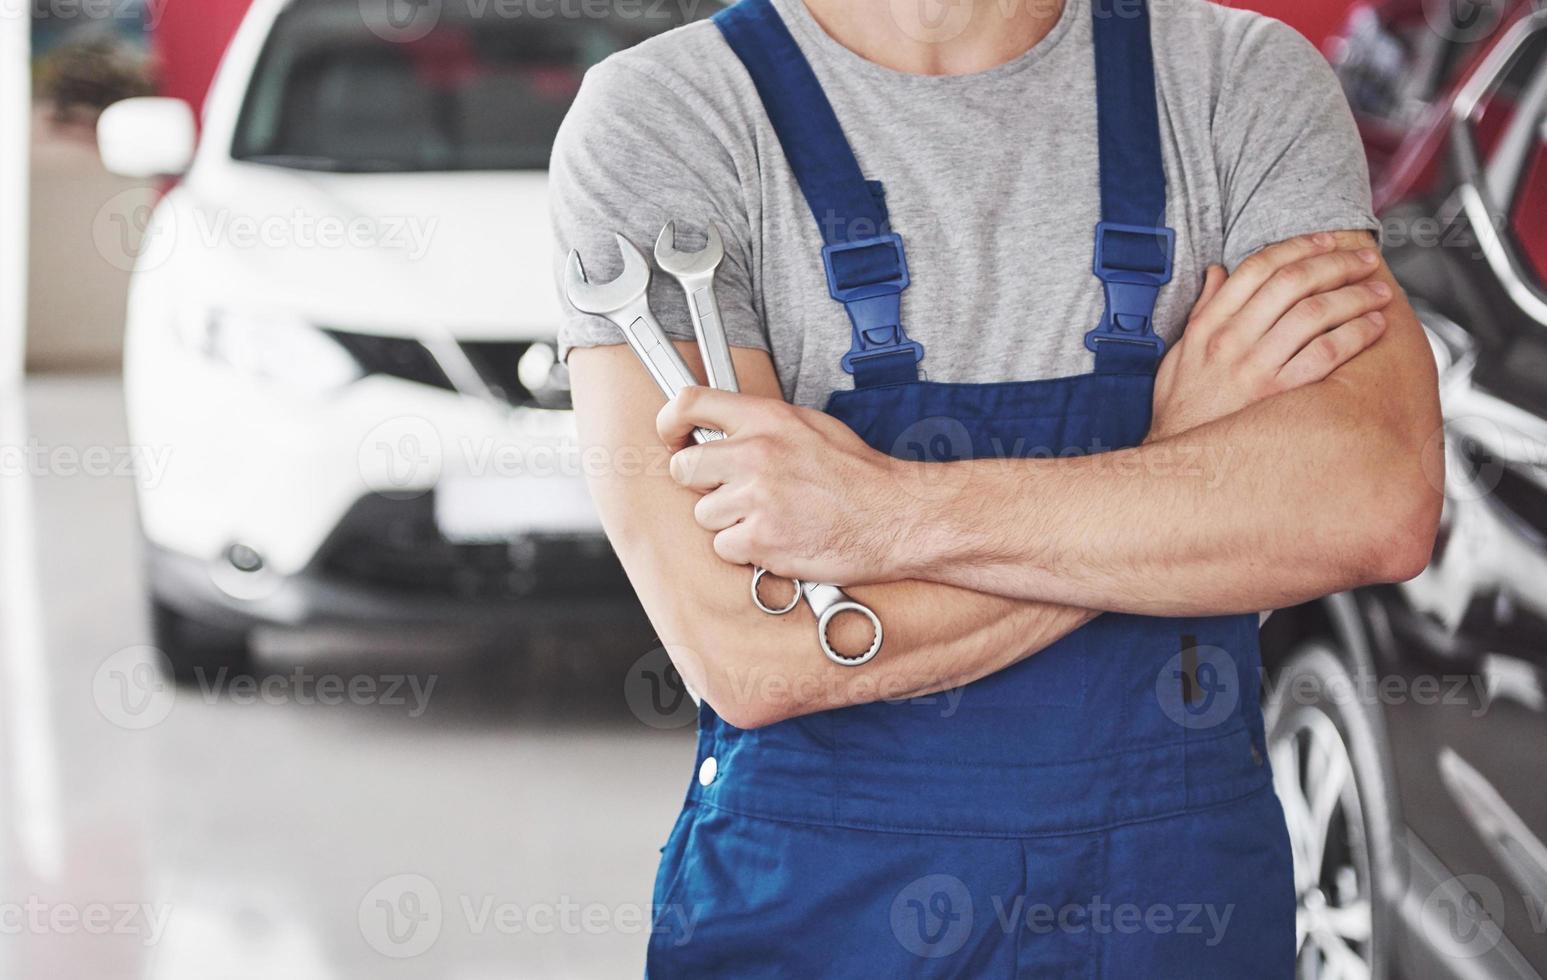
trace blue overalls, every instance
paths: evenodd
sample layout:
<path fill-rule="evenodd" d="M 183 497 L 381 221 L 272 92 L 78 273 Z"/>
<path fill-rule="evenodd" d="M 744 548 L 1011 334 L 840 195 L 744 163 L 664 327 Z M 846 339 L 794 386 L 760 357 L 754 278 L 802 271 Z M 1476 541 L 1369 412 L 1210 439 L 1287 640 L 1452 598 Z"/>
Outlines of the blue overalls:
<path fill-rule="evenodd" d="M 662 851 L 648 961 L 651 977 L 968 977 L 1279 978 L 1293 972 L 1295 900 L 1288 838 L 1266 760 L 1260 711 L 1256 615 L 1162 618 L 1108 613 L 1023 662 L 948 695 L 830 711 L 750 731 L 735 729 L 702 705 L 696 768 L 683 811 Z M 1147 9 L 1137 0 L 1098 0 L 1093 4 L 1099 123 L 1101 210 L 1092 266 L 1108 302 L 1101 322 L 1084 337 L 1096 361 L 1093 373 L 1047 381 L 947 385 L 918 379 L 923 350 L 901 327 L 900 296 L 908 281 L 902 239 L 890 231 L 881 185 L 866 181 L 811 68 L 768 0 L 741 0 L 714 19 L 750 74 L 823 236 L 829 288 L 851 318 L 852 347 L 842 360 L 856 386 L 833 393 L 826 408 L 877 449 L 926 459 L 1094 453 L 1139 444 L 1149 428 L 1154 374 L 1164 347 L 1150 324 L 1158 290 L 1170 277 L 1175 235 L 1164 226 L 1166 197 Z"/>

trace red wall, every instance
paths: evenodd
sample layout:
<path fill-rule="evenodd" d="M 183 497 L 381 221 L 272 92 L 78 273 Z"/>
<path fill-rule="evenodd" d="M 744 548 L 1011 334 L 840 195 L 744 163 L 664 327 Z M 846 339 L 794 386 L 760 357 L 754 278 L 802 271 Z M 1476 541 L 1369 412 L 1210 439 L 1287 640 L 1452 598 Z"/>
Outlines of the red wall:
<path fill-rule="evenodd" d="M 161 94 L 182 98 L 199 108 L 227 44 L 249 5 L 249 0 L 159 0 L 160 14 L 153 27 L 153 44 L 157 59 Z"/>
<path fill-rule="evenodd" d="M 154 32 L 154 42 L 161 68 L 161 86 L 163 94 L 180 97 L 199 107 L 227 43 L 251 0 L 160 0 L 161 13 Z M 1279 18 L 1299 30 L 1318 45 L 1339 25 L 1350 0 L 1219 0 L 1227 5 L 1256 10 Z"/>
<path fill-rule="evenodd" d="M 1352 5 L 1351 0 L 1221 0 L 1225 5 L 1258 11 L 1277 18 L 1294 27 L 1320 47 L 1325 38 L 1340 26 L 1345 12 Z"/>

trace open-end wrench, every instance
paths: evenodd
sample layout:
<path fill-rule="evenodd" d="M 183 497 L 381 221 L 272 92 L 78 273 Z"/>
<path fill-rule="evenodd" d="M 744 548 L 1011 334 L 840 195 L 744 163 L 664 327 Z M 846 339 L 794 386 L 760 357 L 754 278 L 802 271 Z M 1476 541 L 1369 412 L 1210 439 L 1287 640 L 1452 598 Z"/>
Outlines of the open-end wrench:
<path fill-rule="evenodd" d="M 672 399 L 684 388 L 695 385 L 696 381 L 675 347 L 650 310 L 647 293 L 651 273 L 648 262 L 635 246 L 620 234 L 615 234 L 623 261 L 623 272 L 609 283 L 593 284 L 587 279 L 578 251 L 570 250 L 565 273 L 565 292 L 571 304 L 581 312 L 603 316 L 619 327 L 628 343 L 667 398 Z M 724 438 L 723 432 L 698 427 L 693 434 L 695 441 L 702 443 Z"/>
<path fill-rule="evenodd" d="M 654 247 L 654 256 L 658 265 L 677 280 L 685 295 L 709 386 L 721 390 L 737 392 L 739 387 L 729 345 L 714 290 L 714 278 L 724 254 L 723 242 L 717 226 L 712 223 L 707 227 L 705 248 L 696 252 L 680 252 L 675 247 L 675 221 L 668 221 L 659 234 Z M 785 606 L 770 606 L 763 601 L 759 588 L 766 570 L 755 567 L 751 590 L 752 602 L 762 611 L 771 615 L 784 615 L 797 607 L 804 595 L 803 582 L 794 579 L 792 596 Z"/>
<path fill-rule="evenodd" d="M 734 392 L 739 390 L 729 346 L 714 289 L 714 279 L 724 255 L 723 240 L 716 224 L 709 224 L 706 232 L 707 242 L 702 251 L 682 252 L 675 249 L 675 222 L 668 222 L 660 232 L 654 247 L 654 257 L 660 268 L 677 280 L 685 294 L 707 378 L 710 387 Z"/>
<path fill-rule="evenodd" d="M 663 393 L 669 400 L 696 381 L 667 335 L 655 319 L 648 305 L 649 266 L 643 255 L 623 235 L 615 234 L 623 260 L 623 272 L 610 283 L 595 284 L 588 282 L 578 251 L 569 252 L 565 273 L 565 293 L 571 304 L 582 312 L 603 316 L 618 326 Z M 843 666 L 859 666 L 871 660 L 880 650 L 883 640 L 882 624 L 878 616 L 866 606 L 850 599 L 839 587 L 829 584 L 796 582 L 796 590 L 789 606 L 783 610 L 768 607 L 761 601 L 757 587 L 765 572 L 755 569 L 752 585 L 753 602 L 766 613 L 779 614 L 790 611 L 804 597 L 818 618 L 819 645 L 830 661 Z M 833 648 L 828 635 L 831 622 L 842 612 L 854 612 L 866 617 L 872 625 L 873 639 L 868 649 L 858 656 L 848 656 Z M 725 438 L 721 431 L 701 427 L 694 430 L 694 441 L 701 443 Z M 724 338 L 717 315 L 709 329 Z M 702 338 L 704 322 L 695 317 L 695 331 Z M 727 376 L 734 383 L 733 367 Z"/>

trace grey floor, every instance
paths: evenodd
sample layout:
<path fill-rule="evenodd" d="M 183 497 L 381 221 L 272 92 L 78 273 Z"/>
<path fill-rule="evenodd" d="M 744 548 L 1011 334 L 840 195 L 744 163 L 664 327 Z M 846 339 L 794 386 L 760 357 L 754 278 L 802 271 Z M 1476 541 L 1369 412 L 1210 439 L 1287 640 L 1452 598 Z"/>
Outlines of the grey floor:
<path fill-rule="evenodd" d="M 148 672 L 131 477 L 75 473 L 67 451 L 126 446 L 118 382 L 111 378 L 46 378 L 29 381 L 23 398 L 0 399 L 0 551 L 0 978 L 184 980 L 434 977 L 438 979 L 637 976 L 642 968 L 652 870 L 689 776 L 693 737 L 679 716 L 647 725 L 634 715 L 626 686 L 644 641 L 570 634 L 507 637 L 479 651 L 450 647 L 426 637 L 265 637 L 266 660 L 283 682 L 257 695 L 171 691 Z M 378 694 L 323 704 L 322 677 L 367 678 Z"/>

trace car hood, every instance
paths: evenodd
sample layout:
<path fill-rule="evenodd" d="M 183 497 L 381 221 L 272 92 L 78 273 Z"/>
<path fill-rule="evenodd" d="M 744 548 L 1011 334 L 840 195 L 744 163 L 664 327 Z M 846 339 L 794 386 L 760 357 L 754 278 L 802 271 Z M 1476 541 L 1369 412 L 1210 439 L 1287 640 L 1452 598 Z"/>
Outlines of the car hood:
<path fill-rule="evenodd" d="M 212 303 L 285 309 L 329 328 L 407 336 L 446 331 L 463 340 L 553 338 L 561 312 L 553 281 L 546 173 L 336 174 L 234 163 L 216 175 L 192 178 L 173 192 L 178 250 L 203 267 L 202 286 Z"/>

